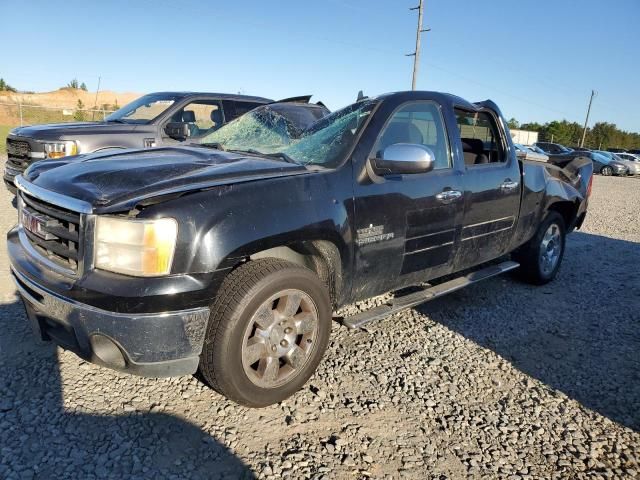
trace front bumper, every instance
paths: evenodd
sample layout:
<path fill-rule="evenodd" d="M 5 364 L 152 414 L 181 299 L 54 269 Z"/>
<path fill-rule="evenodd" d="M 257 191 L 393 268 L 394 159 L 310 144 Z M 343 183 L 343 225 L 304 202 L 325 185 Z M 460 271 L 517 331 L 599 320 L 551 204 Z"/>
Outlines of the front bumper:
<path fill-rule="evenodd" d="M 7 164 L 6 163 L 3 175 L 3 179 L 5 183 L 6 187 L 11 193 L 15 195 L 17 191 L 17 189 L 14 183 L 14 178 L 23 172 Z"/>
<path fill-rule="evenodd" d="M 117 370 L 139 375 L 155 377 L 175 376 L 195 373 L 202 348 L 210 309 L 203 307 L 170 312 L 129 314 L 109 311 L 90 306 L 59 295 L 32 281 L 12 267 L 12 272 L 34 332 L 42 340 L 50 340 L 88 361 Z"/>

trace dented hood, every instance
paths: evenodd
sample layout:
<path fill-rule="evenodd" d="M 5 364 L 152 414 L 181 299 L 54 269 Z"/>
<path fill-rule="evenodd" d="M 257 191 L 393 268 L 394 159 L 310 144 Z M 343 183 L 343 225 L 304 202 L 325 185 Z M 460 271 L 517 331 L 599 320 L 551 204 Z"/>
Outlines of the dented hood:
<path fill-rule="evenodd" d="M 171 147 L 152 149 L 123 151 L 118 153 L 81 155 L 64 161 L 43 161 L 33 164 L 23 175 L 25 180 L 41 188 L 88 203 L 96 210 L 102 210 L 108 207 L 129 208 L 142 201 L 160 196 L 210 188 L 218 185 L 257 180 L 282 176 L 309 173 L 305 167 L 276 159 L 214 150 L 200 147 Z"/>

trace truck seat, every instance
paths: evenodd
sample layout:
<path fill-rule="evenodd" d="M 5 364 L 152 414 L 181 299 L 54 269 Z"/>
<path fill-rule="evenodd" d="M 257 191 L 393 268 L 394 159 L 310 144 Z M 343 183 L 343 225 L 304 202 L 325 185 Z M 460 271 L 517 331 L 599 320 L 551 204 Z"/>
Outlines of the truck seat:
<path fill-rule="evenodd" d="M 377 155 L 381 156 L 383 151 L 389 146 L 394 144 L 403 143 L 416 144 L 423 145 L 423 137 L 419 129 L 411 123 L 407 121 L 396 121 L 390 123 L 387 127 L 380 141 Z"/>
<path fill-rule="evenodd" d="M 196 123 L 196 116 L 194 111 L 190 110 L 184 110 L 182 113 L 182 123 L 189 123 L 190 136 L 195 137 L 199 135 L 199 129 Z"/>
<path fill-rule="evenodd" d="M 471 165 L 484 164 L 489 163 L 489 159 L 484 152 L 484 145 L 482 141 L 478 139 L 470 138 L 462 138 L 463 153 L 464 157 L 465 165 Z"/>
<path fill-rule="evenodd" d="M 224 121 L 222 110 L 218 109 L 215 109 L 211 111 L 210 116 L 211 121 L 214 123 L 213 127 L 209 130 L 214 130 L 219 128 L 223 125 Z"/>

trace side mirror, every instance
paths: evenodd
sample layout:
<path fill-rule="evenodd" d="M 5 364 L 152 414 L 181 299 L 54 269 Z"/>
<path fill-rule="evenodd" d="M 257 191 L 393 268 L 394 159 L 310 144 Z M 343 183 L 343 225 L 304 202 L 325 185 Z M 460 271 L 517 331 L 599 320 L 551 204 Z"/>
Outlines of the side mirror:
<path fill-rule="evenodd" d="M 183 141 L 190 136 L 190 131 L 188 123 L 180 122 L 169 122 L 164 129 L 166 135 L 171 138 L 177 140 Z"/>
<path fill-rule="evenodd" d="M 375 172 L 380 175 L 425 173 L 433 170 L 435 160 L 435 156 L 432 150 L 424 145 L 404 143 L 399 143 L 388 146 L 382 153 L 382 158 L 371 158 L 372 166 Z"/>

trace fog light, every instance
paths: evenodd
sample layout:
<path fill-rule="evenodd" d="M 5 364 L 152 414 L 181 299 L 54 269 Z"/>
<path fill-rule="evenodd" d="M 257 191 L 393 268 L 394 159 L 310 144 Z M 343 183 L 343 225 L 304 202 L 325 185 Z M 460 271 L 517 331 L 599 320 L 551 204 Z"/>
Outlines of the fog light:
<path fill-rule="evenodd" d="M 114 341 L 103 335 L 99 334 L 95 334 L 90 337 L 90 341 L 94 355 L 105 365 L 114 368 L 123 368 L 127 365 L 124 356 L 119 348 Z"/>

